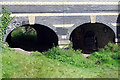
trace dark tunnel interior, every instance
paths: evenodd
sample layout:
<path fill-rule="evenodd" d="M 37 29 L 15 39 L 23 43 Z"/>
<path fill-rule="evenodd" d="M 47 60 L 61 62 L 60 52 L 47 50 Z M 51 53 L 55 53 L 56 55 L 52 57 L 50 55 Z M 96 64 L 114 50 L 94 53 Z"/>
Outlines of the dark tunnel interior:
<path fill-rule="evenodd" d="M 120 14 L 119 13 L 117 20 L 116 24 L 117 22 L 119 25 L 115 26 L 117 27 L 117 38 L 119 38 L 120 39 Z M 120 42 L 119 40 L 119 45 L 120 43 Z"/>
<path fill-rule="evenodd" d="M 73 43 L 73 47 L 75 50 L 80 49 L 82 49 L 83 53 L 91 53 L 95 51 L 97 51 L 101 48 L 102 48 L 110 42 L 114 42 L 115 38 L 115 35 L 112 29 L 109 27 L 103 24 L 99 23 L 92 23 L 94 24 L 90 23 L 85 23 L 87 24 L 84 24 L 80 26 L 79 26 L 75 29 L 73 31 L 70 37 L 70 39 Z"/>
<path fill-rule="evenodd" d="M 55 32 L 51 29 L 46 26 L 37 24 L 33 25 L 25 25 L 21 27 L 14 29 L 8 36 L 6 40 L 7 43 L 8 41 L 9 46 L 13 48 L 19 48 L 29 51 L 39 51 L 41 52 L 46 51 L 54 46 L 57 46 L 58 44 L 58 38 Z"/>

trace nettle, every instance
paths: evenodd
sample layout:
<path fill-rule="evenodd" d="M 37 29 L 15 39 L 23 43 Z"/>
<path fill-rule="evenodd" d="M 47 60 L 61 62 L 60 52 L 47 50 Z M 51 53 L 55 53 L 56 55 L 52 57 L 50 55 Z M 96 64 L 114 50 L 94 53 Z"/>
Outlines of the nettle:
<path fill-rule="evenodd" d="M 14 17 L 10 17 L 11 13 L 6 11 L 8 10 L 4 7 L 3 6 L 2 11 L 0 19 L 0 42 L 3 43 L 4 37 L 7 31 L 6 31 L 11 21 Z"/>

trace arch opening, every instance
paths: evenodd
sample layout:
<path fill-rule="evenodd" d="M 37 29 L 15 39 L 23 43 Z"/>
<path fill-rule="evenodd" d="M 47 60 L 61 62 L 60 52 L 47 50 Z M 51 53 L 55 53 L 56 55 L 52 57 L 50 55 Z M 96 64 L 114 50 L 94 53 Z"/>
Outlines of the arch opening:
<path fill-rule="evenodd" d="M 7 37 L 6 40 L 7 43 L 8 41 L 9 46 L 13 48 L 19 48 L 29 51 L 39 51 L 41 52 L 46 51 L 54 46 L 57 46 L 58 44 L 58 37 L 54 31 L 48 27 L 43 25 L 36 24 L 34 25 L 25 25 L 17 28 L 12 31 L 11 32 Z"/>
<path fill-rule="evenodd" d="M 102 48 L 110 42 L 114 42 L 115 38 L 115 34 L 113 30 L 109 27 L 101 23 L 88 23 L 81 25 L 74 29 L 70 36 L 70 39 L 73 43 L 73 47 L 75 50 L 80 49 L 84 52 L 82 53 L 91 53 L 95 51 L 98 51 L 100 47 L 101 48 Z"/>

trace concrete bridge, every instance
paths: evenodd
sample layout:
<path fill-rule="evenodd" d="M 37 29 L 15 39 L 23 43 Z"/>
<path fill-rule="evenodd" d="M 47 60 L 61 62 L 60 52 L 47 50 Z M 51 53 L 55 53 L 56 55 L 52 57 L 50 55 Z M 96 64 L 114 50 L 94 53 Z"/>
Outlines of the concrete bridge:
<path fill-rule="evenodd" d="M 85 48 L 89 49 L 100 48 L 104 47 L 108 42 L 112 42 L 119 43 L 120 41 L 120 17 L 119 12 L 120 8 L 119 3 L 120 5 L 119 0 L 63 0 L 51 0 L 51 2 L 48 0 L 43 0 L 45 1 L 39 0 L 6 0 L 2 0 L 0 3 L 0 10 L 2 10 L 2 7 L 5 6 L 9 12 L 12 12 L 11 17 L 14 16 L 15 16 L 14 20 L 12 20 L 12 22 L 7 30 L 7 34 L 5 36 L 4 41 L 7 41 L 8 37 L 13 30 L 18 27 L 25 25 L 29 25 L 35 27 L 36 31 L 37 29 L 38 34 L 42 31 L 44 32 L 45 36 L 57 36 L 53 38 L 53 39 L 57 38 L 56 40 L 51 43 L 54 43 L 62 48 L 65 45 L 69 44 L 71 39 L 72 39 L 74 48 L 76 49 L 80 49 L 79 48 L 84 50 Z M 44 31 L 46 30 L 42 28 L 46 27 L 47 32 Z M 92 42 L 95 42 L 93 44 L 91 47 Z M 92 41 L 92 36 L 94 40 Z M 40 39 L 43 37 L 39 37 Z M 51 33 L 51 35 L 48 34 Z"/>

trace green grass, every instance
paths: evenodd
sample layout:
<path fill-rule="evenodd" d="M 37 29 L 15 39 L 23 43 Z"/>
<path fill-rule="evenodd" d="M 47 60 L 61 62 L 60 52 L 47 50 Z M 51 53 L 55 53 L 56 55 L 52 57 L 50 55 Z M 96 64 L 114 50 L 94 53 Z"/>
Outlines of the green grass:
<path fill-rule="evenodd" d="M 29 55 L 18 53 L 13 50 L 9 48 L 5 48 L 4 50 L 3 48 L 2 59 L 2 72 L 3 78 L 118 78 L 118 74 L 117 67 L 112 65 L 108 67 L 104 65 L 99 65 L 96 67 L 88 67 L 86 68 L 82 66 L 80 67 L 73 65 L 70 64 L 62 61 L 56 60 L 58 59 L 53 59 L 49 58 L 46 56 L 38 52 L 34 52 L 34 54 L 33 55 Z"/>
<path fill-rule="evenodd" d="M 2 56 L 0 53 L 0 76 L 0 80 L 2 77 Z M 0 47 L 0 52 L 1 53 L 2 53 L 2 49 Z"/>

